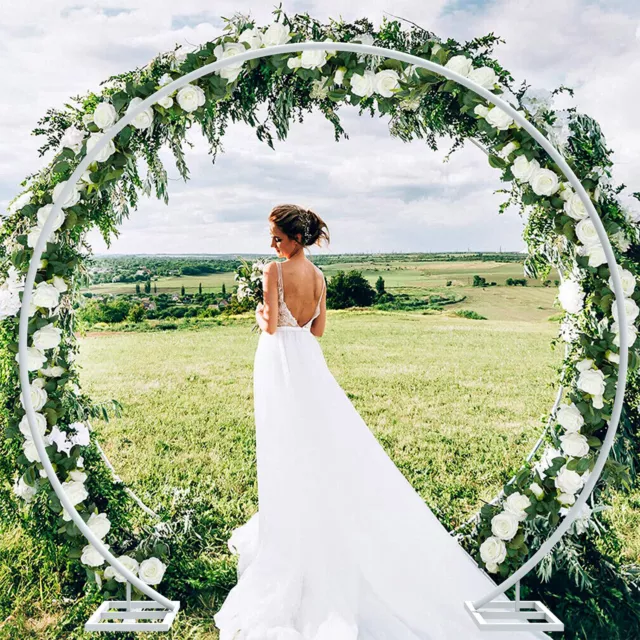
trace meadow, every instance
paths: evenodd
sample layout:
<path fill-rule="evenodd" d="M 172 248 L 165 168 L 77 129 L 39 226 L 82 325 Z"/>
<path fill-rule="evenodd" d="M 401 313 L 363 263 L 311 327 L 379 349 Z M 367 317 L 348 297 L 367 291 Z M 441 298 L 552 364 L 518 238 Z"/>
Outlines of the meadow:
<path fill-rule="evenodd" d="M 518 468 L 543 429 L 556 394 L 555 380 L 563 355 L 562 344 L 552 349 L 551 340 L 557 335 L 558 323 L 549 319 L 560 311 L 552 305 L 557 289 L 540 286 L 478 288 L 467 285 L 475 272 L 502 284 L 507 277 L 522 277 L 521 265 L 495 264 L 418 263 L 382 273 L 389 291 L 438 291 L 449 280 L 467 299 L 440 312 L 410 313 L 361 309 L 329 310 L 325 334 L 319 338 L 328 366 L 382 446 L 447 529 L 456 527 L 494 496 Z M 206 567 L 212 583 L 195 587 L 193 600 L 184 602 L 169 638 L 217 639 L 212 617 L 225 597 L 218 583 L 228 584 L 235 575 L 235 560 L 225 544 L 231 532 L 258 510 L 253 412 L 252 365 L 259 334 L 250 332 L 253 317 L 236 317 L 221 325 L 183 331 L 148 333 L 90 333 L 80 337 L 81 387 L 97 401 L 116 399 L 125 407 L 121 417 L 91 422 L 106 453 L 122 479 L 154 510 L 169 511 L 181 492 L 195 509 L 194 529 L 201 537 L 194 562 Z M 16 613 L 10 638 L 63 638 L 54 632 L 64 614 L 59 578 L 52 576 L 12 596 L 24 605 Z M 628 496 L 615 496 L 612 509 L 599 515 L 626 540 L 619 561 L 636 563 L 640 557 L 640 490 Z M 19 568 L 29 571 L 29 556 L 37 552 L 16 532 L 4 532 L 0 541 L 0 591 L 5 593 L 11 571 L 5 566 L 10 556 Z M 456 317 L 457 309 L 470 309 L 488 317 L 487 321 Z M 373 283 L 381 273 L 358 266 Z M 234 283 L 211 275 L 209 286 Z M 325 274 L 333 270 L 347 265 L 326 265 Z M 144 632 L 136 637 L 158 637 Z"/>

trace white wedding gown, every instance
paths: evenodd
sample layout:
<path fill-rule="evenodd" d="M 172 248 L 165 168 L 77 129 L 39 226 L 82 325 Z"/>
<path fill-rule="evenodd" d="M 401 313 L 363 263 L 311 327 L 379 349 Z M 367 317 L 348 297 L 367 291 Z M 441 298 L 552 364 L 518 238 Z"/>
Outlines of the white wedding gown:
<path fill-rule="evenodd" d="M 227 544 L 238 557 L 238 581 L 214 617 L 222 640 L 530 640 L 550 637 L 541 631 L 502 632 L 479 631 L 464 607 L 464 601 L 483 597 L 496 585 L 446 530 L 384 451 L 328 368 L 320 344 L 309 328 L 320 311 L 320 301 L 312 319 L 301 328 L 284 303 L 281 270 L 278 262 L 279 308 L 278 328 L 274 334 L 261 332 L 254 361 L 254 391 L 259 509 L 245 524 L 234 531 Z"/>

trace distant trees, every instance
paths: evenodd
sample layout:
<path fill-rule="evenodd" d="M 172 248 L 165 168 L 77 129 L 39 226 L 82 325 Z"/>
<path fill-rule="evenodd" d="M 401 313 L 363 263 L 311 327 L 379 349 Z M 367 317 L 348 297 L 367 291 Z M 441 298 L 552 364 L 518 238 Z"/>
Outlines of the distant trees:
<path fill-rule="evenodd" d="M 151 291 L 151 283 L 150 279 L 147 279 L 144 284 L 144 289 L 145 293 L 149 294 Z"/>
<path fill-rule="evenodd" d="M 525 278 L 519 279 L 507 278 L 506 283 L 507 286 L 527 286 L 527 279 Z"/>
<path fill-rule="evenodd" d="M 183 284 L 181 287 L 181 296 L 185 297 L 185 287 Z"/>
<path fill-rule="evenodd" d="M 385 282 L 382 276 L 379 276 L 375 284 L 376 292 L 377 290 L 378 295 L 383 295 L 385 292 Z"/>
<path fill-rule="evenodd" d="M 136 283 L 135 287 L 136 295 L 140 295 L 141 293 L 140 287 L 139 283 Z"/>
<path fill-rule="evenodd" d="M 341 309 L 356 306 L 370 306 L 374 303 L 376 296 L 376 291 L 370 284 L 367 279 L 363 277 L 361 272 L 356 270 L 352 270 L 347 273 L 341 270 L 333 275 L 327 285 L 327 307 L 334 309 Z"/>

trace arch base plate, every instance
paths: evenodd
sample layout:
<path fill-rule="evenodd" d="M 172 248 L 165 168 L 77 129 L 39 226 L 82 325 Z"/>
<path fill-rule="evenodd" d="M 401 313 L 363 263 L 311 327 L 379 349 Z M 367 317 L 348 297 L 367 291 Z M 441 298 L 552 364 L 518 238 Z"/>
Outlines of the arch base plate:
<path fill-rule="evenodd" d="M 477 627 L 482 630 L 499 631 L 564 631 L 564 623 L 548 609 L 541 601 L 517 601 L 493 601 L 486 603 L 483 607 L 476 609 L 471 601 L 465 601 L 465 607 L 473 619 Z"/>
<path fill-rule="evenodd" d="M 162 605 L 152 600 L 142 601 L 122 600 L 124 601 L 113 600 L 115 601 L 104 601 L 86 622 L 84 627 L 85 631 L 106 632 L 123 632 L 166 631 L 170 629 L 179 609 L 180 601 L 171 601 L 176 605 L 174 610 L 167 609 Z M 149 620 L 143 623 L 142 620 Z"/>

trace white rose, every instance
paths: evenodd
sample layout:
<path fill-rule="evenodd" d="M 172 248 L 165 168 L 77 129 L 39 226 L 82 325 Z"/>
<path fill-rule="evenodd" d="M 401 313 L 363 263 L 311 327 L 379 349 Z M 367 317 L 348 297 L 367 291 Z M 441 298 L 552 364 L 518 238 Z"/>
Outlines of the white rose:
<path fill-rule="evenodd" d="M 83 482 L 72 480 L 68 480 L 62 483 L 62 488 L 73 506 L 77 505 L 87 498 L 89 494 Z"/>
<path fill-rule="evenodd" d="M 508 161 L 509 156 L 520 146 L 518 143 L 511 141 L 502 148 L 497 154 L 500 157 Z M 477 105 L 480 106 L 482 105 Z"/>
<path fill-rule="evenodd" d="M 109 531 L 111 527 L 111 524 L 106 513 L 100 513 L 98 514 L 92 513 L 87 523 L 88 526 L 97 538 L 103 539 Z"/>
<path fill-rule="evenodd" d="M 635 289 L 636 281 L 635 277 L 631 272 L 617 264 L 617 269 L 621 280 L 623 291 L 625 296 L 631 296 Z M 613 276 L 609 276 L 609 286 L 612 291 L 614 290 L 613 280 Z"/>
<path fill-rule="evenodd" d="M 578 388 L 586 393 L 595 396 L 602 396 L 605 390 L 604 372 L 596 369 L 589 369 L 581 372 L 577 382 Z"/>
<path fill-rule="evenodd" d="M 20 477 L 14 484 L 13 488 L 14 494 L 18 497 L 22 498 L 26 503 L 30 502 L 36 494 L 36 489 L 32 487 L 25 482 L 24 477 Z"/>
<path fill-rule="evenodd" d="M 60 141 L 61 147 L 72 149 L 77 154 L 81 149 L 85 134 L 85 133 L 73 125 L 66 129 Z"/>
<path fill-rule="evenodd" d="M 37 225 L 30 229 L 27 235 L 27 245 L 31 248 L 35 248 L 38 241 L 43 230 L 41 226 Z M 56 242 L 57 237 L 55 233 L 51 233 L 47 241 L 48 242 Z"/>
<path fill-rule="evenodd" d="M 106 162 L 115 152 L 115 146 L 112 138 L 101 150 L 95 158 L 95 161 L 100 162 Z M 105 134 L 103 133 L 92 133 L 88 138 L 86 146 L 87 153 L 88 155 Z"/>
<path fill-rule="evenodd" d="M 559 189 L 559 182 L 557 174 L 551 170 L 544 168 L 537 168 L 530 178 L 529 181 L 533 190 L 537 195 L 548 196 L 553 195 Z"/>
<path fill-rule="evenodd" d="M 540 500 L 544 494 L 544 490 L 539 484 L 534 482 L 535 483 L 531 483 L 529 488 L 538 500 Z"/>
<path fill-rule="evenodd" d="M 246 29 L 240 34 L 239 38 L 239 42 L 246 42 L 251 50 L 257 49 L 261 48 L 262 44 L 262 34 L 256 27 Z"/>
<path fill-rule="evenodd" d="M 563 281 L 559 287 L 558 298 L 563 308 L 569 313 L 577 313 L 582 310 L 584 301 L 585 293 L 580 283 L 571 278 Z"/>
<path fill-rule="evenodd" d="M 564 428 L 567 433 L 578 432 L 584 424 L 584 418 L 577 406 L 573 403 L 569 404 L 563 403 L 558 408 L 556 416 L 556 421 Z"/>
<path fill-rule="evenodd" d="M 73 480 L 79 482 L 85 482 L 87 478 L 87 473 L 76 470 L 72 470 L 71 472 L 70 470 L 69 477 Z"/>
<path fill-rule="evenodd" d="M 483 66 L 483 67 L 472 69 L 468 76 L 468 78 L 484 88 L 489 89 L 493 88 L 497 81 L 497 75 L 491 67 Z"/>
<path fill-rule="evenodd" d="M 291 69 L 296 69 L 301 67 L 301 57 L 297 55 L 290 57 L 287 61 L 287 66 Z"/>
<path fill-rule="evenodd" d="M 375 75 L 373 71 L 366 69 L 363 75 L 357 74 L 353 74 L 351 78 L 351 86 L 352 92 L 356 95 L 369 97 L 375 92 Z"/>
<path fill-rule="evenodd" d="M 129 556 L 123 555 L 117 558 L 125 567 L 135 575 L 139 572 L 139 564 L 136 559 Z M 112 577 L 117 581 L 122 583 L 128 580 L 123 576 L 113 567 L 109 566 L 107 570 L 110 569 L 109 576 L 107 576 L 105 570 L 105 577 Z"/>
<path fill-rule="evenodd" d="M 93 113 L 87 113 L 89 114 L 84 114 L 82 117 L 82 122 L 85 127 L 89 125 L 90 124 L 94 123 L 93 117 Z"/>
<path fill-rule="evenodd" d="M 27 347 L 27 367 L 28 371 L 34 371 L 40 369 L 46 360 L 46 357 L 44 353 L 38 349 L 34 347 Z M 15 353 L 15 359 L 19 364 L 19 353 Z"/>
<path fill-rule="evenodd" d="M 477 104 L 474 109 L 474 113 L 479 116 L 483 118 L 485 118 L 489 111 L 489 108 L 486 106 L 481 104 Z"/>
<path fill-rule="evenodd" d="M 139 576 L 142 581 L 148 584 L 154 585 L 160 583 L 167 567 L 158 558 L 152 557 L 147 559 L 146 559 L 140 564 L 139 571 Z"/>
<path fill-rule="evenodd" d="M 548 445 L 545 449 L 542 457 L 539 461 L 534 464 L 534 470 L 542 477 L 546 476 L 546 471 L 552 464 L 554 459 L 559 457 L 563 457 L 562 452 Z"/>
<path fill-rule="evenodd" d="M 100 129 L 104 130 L 112 126 L 117 121 L 117 113 L 113 105 L 107 102 L 100 102 L 93 113 L 93 121 Z"/>
<path fill-rule="evenodd" d="M 79 202 L 81 195 L 76 185 L 74 185 L 70 193 L 67 197 L 65 201 L 61 202 L 61 209 L 69 208 L 75 205 Z M 54 188 L 52 193 L 52 197 L 54 202 L 56 201 L 63 190 L 68 181 L 64 181 L 57 184 Z"/>
<path fill-rule="evenodd" d="M 81 558 L 81 562 L 87 566 L 96 567 L 101 566 L 105 561 L 105 560 L 98 550 L 90 544 L 83 547 Z M 103 545 L 108 548 L 110 545 Z"/>
<path fill-rule="evenodd" d="M 503 540 L 510 540 L 517 534 L 519 520 L 511 511 L 503 511 L 502 512 L 493 517 L 491 521 L 491 525 L 492 533 L 497 537 Z"/>
<path fill-rule="evenodd" d="M 568 182 L 562 182 L 560 186 L 561 190 L 560 189 L 559 197 L 565 201 L 568 201 L 575 193 L 572 188 L 571 184 Z"/>
<path fill-rule="evenodd" d="M 53 286 L 61 293 L 63 293 L 67 291 L 67 285 L 64 280 L 64 279 L 58 276 L 54 276 L 53 279 Z"/>
<path fill-rule="evenodd" d="M 46 418 L 43 414 L 35 412 L 36 420 L 35 424 L 37 432 L 44 438 L 47 426 Z M 33 439 L 31 431 L 26 413 L 21 420 L 19 424 L 19 430 L 24 436 L 27 441 Z"/>
<path fill-rule="evenodd" d="M 262 36 L 262 41 L 265 47 L 275 46 L 287 43 L 291 38 L 288 27 L 281 23 L 276 22 L 269 25 Z"/>
<path fill-rule="evenodd" d="M 581 372 L 584 371 L 588 370 L 592 368 L 594 364 L 594 360 L 587 358 L 586 358 L 576 363 L 576 369 Z"/>
<path fill-rule="evenodd" d="M 54 326 L 52 322 L 34 332 L 32 339 L 33 346 L 43 351 L 47 349 L 51 349 L 57 347 L 61 340 L 62 329 Z"/>
<path fill-rule="evenodd" d="M 18 294 L 5 289 L 0 289 L 0 320 L 17 315 L 21 307 L 21 301 Z"/>
<path fill-rule="evenodd" d="M 90 435 L 89 431 L 87 427 L 84 423 L 80 422 L 75 422 L 68 426 L 76 431 L 76 433 L 71 439 L 72 443 L 82 446 L 88 446 L 90 443 Z"/>
<path fill-rule="evenodd" d="M 584 435 L 573 432 L 560 436 L 561 446 L 562 450 L 568 455 L 574 457 L 584 457 L 589 453 L 590 449 L 587 439 Z"/>
<path fill-rule="evenodd" d="M 46 404 L 48 397 L 47 391 L 43 387 L 45 382 L 43 378 L 37 378 L 30 383 L 30 397 L 34 411 L 38 411 Z M 22 406 L 26 408 L 24 402 L 24 396 L 22 392 L 20 394 L 20 399 Z"/>
<path fill-rule="evenodd" d="M 42 228 L 46 222 L 54 205 L 52 204 L 46 204 L 38 210 L 37 215 L 38 222 L 38 226 Z M 53 233 L 63 225 L 66 215 L 61 207 L 57 213 L 53 224 L 51 232 Z"/>
<path fill-rule="evenodd" d="M 468 77 L 472 70 L 472 60 L 463 55 L 458 55 L 451 57 L 444 66 L 448 69 L 465 77 Z"/>
<path fill-rule="evenodd" d="M 494 536 L 489 536 L 479 547 L 482 560 L 487 564 L 497 565 L 503 562 L 506 557 L 506 546 L 502 540 Z"/>
<path fill-rule="evenodd" d="M 149 128 L 153 121 L 153 111 L 151 107 L 149 107 L 137 114 L 131 122 L 131 125 L 137 129 L 142 130 Z M 141 97 L 134 97 L 128 105 L 126 113 L 129 113 L 135 109 L 143 100 Z"/>
<path fill-rule="evenodd" d="M 599 243 L 586 246 L 580 246 L 577 252 L 581 255 L 587 255 L 589 259 L 588 262 L 589 266 L 594 267 L 598 267 L 606 262 L 606 257 L 603 245 Z"/>
<path fill-rule="evenodd" d="M 246 47 L 240 42 L 237 43 L 231 42 L 217 45 L 214 50 L 214 54 L 217 60 L 234 57 L 247 51 Z M 242 69 L 245 61 L 237 62 L 222 69 L 217 72 L 221 77 L 227 79 L 228 82 L 232 82 L 236 80 Z M 180 91 L 178 97 L 180 96 Z M 202 103 L 204 104 L 204 99 Z"/>
<path fill-rule="evenodd" d="M 624 297 L 624 306 L 626 323 L 629 325 L 633 324 L 638 315 L 639 309 L 637 303 L 631 298 Z M 614 298 L 611 311 L 616 324 L 620 322 L 617 302 L 617 298 Z"/>
<path fill-rule="evenodd" d="M 336 85 L 342 85 L 343 82 L 346 69 L 342 67 L 341 67 L 336 70 L 336 71 L 334 75 L 334 79 L 333 80 Z"/>
<path fill-rule="evenodd" d="M 615 353 L 610 350 L 606 350 L 605 356 L 609 362 L 611 362 L 615 364 L 619 364 L 620 360 L 620 358 L 619 354 Z"/>
<path fill-rule="evenodd" d="M 165 97 L 159 100 L 158 99 L 158 104 L 163 107 L 163 108 L 168 109 L 173 105 L 173 98 L 170 96 L 165 96 Z"/>
<path fill-rule="evenodd" d="M 528 514 L 525 511 L 531 504 L 529 497 L 518 492 L 514 492 L 507 497 L 505 501 L 505 511 L 512 513 L 520 522 L 526 519 Z"/>
<path fill-rule="evenodd" d="M 67 369 L 57 365 L 52 367 L 47 367 L 39 369 L 39 372 L 48 377 L 60 377 Z"/>
<path fill-rule="evenodd" d="M 511 171 L 515 178 L 522 182 L 528 182 L 530 178 L 540 166 L 537 160 L 535 159 L 528 161 L 525 155 L 518 155 L 511 166 Z"/>
<path fill-rule="evenodd" d="M 41 460 L 36 447 L 35 441 L 31 439 L 28 439 L 23 442 L 23 452 L 27 459 L 31 462 L 41 462 Z"/>
<path fill-rule="evenodd" d="M 191 112 L 195 111 L 200 106 L 204 105 L 206 98 L 203 90 L 199 87 L 191 84 L 187 84 L 178 91 L 176 98 L 176 100 L 179 105 L 184 111 Z"/>
<path fill-rule="evenodd" d="M 588 217 L 588 213 L 583 202 L 577 193 L 573 191 L 569 191 L 565 189 L 561 195 L 565 201 L 563 209 L 567 215 L 574 219 L 579 221 Z M 567 194 L 565 199 L 564 194 Z"/>
<path fill-rule="evenodd" d="M 555 486 L 563 493 L 573 496 L 583 485 L 583 477 L 575 471 L 567 469 L 565 464 L 559 471 L 554 481 Z"/>
<path fill-rule="evenodd" d="M 369 34 L 363 34 L 353 39 L 352 42 L 359 42 L 363 44 L 368 46 L 372 46 L 374 42 L 374 37 Z"/>
<path fill-rule="evenodd" d="M 60 293 L 56 287 L 48 282 L 42 281 L 36 285 L 33 291 L 32 299 L 34 304 L 38 307 L 52 309 L 56 307 L 59 303 L 59 297 Z"/>
<path fill-rule="evenodd" d="M 499 130 L 506 130 L 514 122 L 513 118 L 498 106 L 490 108 L 485 118 L 485 119 L 490 125 Z"/>
<path fill-rule="evenodd" d="M 300 59 L 300 65 L 302 68 L 309 69 L 322 68 L 326 61 L 327 57 L 326 51 L 318 50 L 306 50 L 302 52 Z"/>
<path fill-rule="evenodd" d="M 577 237 L 584 246 L 587 247 L 600 244 L 599 235 L 598 237 L 597 231 L 591 219 L 590 218 L 586 218 L 577 223 L 575 227 Z"/>
<path fill-rule="evenodd" d="M 392 97 L 394 93 L 393 89 L 397 89 L 400 87 L 399 82 L 399 74 L 394 70 L 390 69 L 386 69 L 376 73 L 374 77 L 374 86 L 375 92 L 384 97 Z"/>
<path fill-rule="evenodd" d="M 567 506 L 573 505 L 575 502 L 575 496 L 571 494 L 567 493 L 560 493 L 556 498 L 559 503 L 564 505 Z"/>

